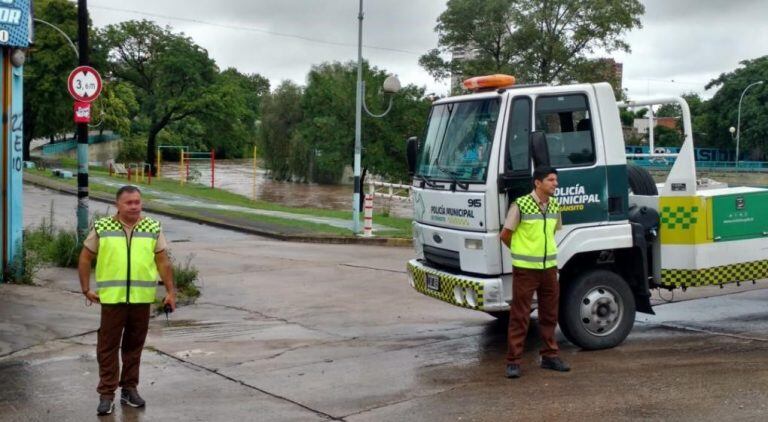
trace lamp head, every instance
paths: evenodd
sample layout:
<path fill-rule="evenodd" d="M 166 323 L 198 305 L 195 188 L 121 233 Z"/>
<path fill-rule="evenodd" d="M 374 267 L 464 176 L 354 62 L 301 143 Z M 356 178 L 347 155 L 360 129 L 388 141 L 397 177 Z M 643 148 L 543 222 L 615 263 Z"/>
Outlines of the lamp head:
<path fill-rule="evenodd" d="M 389 94 L 395 94 L 401 89 L 401 85 L 399 79 L 393 75 L 389 75 L 385 80 L 383 84 L 383 89 L 384 93 Z"/>
<path fill-rule="evenodd" d="M 732 126 L 732 127 L 729 128 L 729 132 L 732 134 L 734 134 L 736 132 L 736 128 Z"/>

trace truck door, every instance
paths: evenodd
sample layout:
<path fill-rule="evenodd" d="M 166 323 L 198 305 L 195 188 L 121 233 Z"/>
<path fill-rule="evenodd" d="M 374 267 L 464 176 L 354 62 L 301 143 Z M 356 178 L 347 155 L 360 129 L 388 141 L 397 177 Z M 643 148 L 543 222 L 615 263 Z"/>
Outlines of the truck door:
<path fill-rule="evenodd" d="M 516 198 L 528 194 L 533 188 L 529 141 L 533 120 L 532 116 L 533 100 L 527 96 L 514 96 L 511 101 L 505 121 L 506 125 L 499 162 L 498 195 L 500 226 L 503 226 L 510 205 Z M 510 273 L 512 269 L 508 248 L 501 246 L 503 273 Z M 505 289 L 510 288 L 506 295 L 511 297 L 511 285 L 505 285 Z"/>
<path fill-rule="evenodd" d="M 501 163 L 499 163 L 500 172 L 499 183 L 499 204 L 500 220 L 503 224 L 510 204 L 517 198 L 530 192 L 532 188 L 532 178 L 531 161 L 529 149 L 529 139 L 532 123 L 532 101 L 530 97 L 524 96 L 517 96 L 512 99 L 511 105 L 508 109 L 509 113 L 506 119 L 507 125 L 505 139 L 502 145 Z"/>
<path fill-rule="evenodd" d="M 593 129 L 593 121 L 597 127 L 596 117 L 590 110 L 590 99 L 587 93 L 562 94 L 538 96 L 535 100 L 535 130 L 543 131 L 546 136 L 551 166 L 557 169 L 559 174 L 559 186 L 556 195 L 561 206 L 563 225 L 604 222 L 608 220 L 607 191 L 607 172 L 603 155 L 596 146 L 596 133 Z"/>

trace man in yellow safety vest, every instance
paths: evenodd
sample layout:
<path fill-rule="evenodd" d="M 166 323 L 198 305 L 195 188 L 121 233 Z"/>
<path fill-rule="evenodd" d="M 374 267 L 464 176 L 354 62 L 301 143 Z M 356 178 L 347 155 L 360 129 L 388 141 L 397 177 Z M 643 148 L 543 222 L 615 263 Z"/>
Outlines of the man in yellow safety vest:
<path fill-rule="evenodd" d="M 513 284 L 508 333 L 508 348 L 506 374 L 508 378 L 518 378 L 520 374 L 520 367 L 525 339 L 529 324 L 533 293 L 537 292 L 539 323 L 539 328 L 543 344 L 540 354 L 542 368 L 565 372 L 570 370 L 569 366 L 558 357 L 559 350 L 555 337 L 555 330 L 558 320 L 559 292 L 557 258 L 557 247 L 554 233 L 561 228 L 560 210 L 557 200 L 554 196 L 558 185 L 556 169 L 549 167 L 537 167 L 534 172 L 534 190 L 529 194 L 516 199 L 510 208 L 500 237 L 502 242 L 511 249 L 513 272 L 512 280 Z"/>
<path fill-rule="evenodd" d="M 142 407 L 146 404 L 137 391 L 141 353 L 147 335 L 151 304 L 155 301 L 158 276 L 162 279 L 166 290 L 164 305 L 173 311 L 175 307 L 175 295 L 172 267 L 166 250 L 167 244 L 158 221 L 141 215 L 142 207 L 140 190 L 133 186 L 123 186 L 116 193 L 117 215 L 98 219 L 84 242 L 78 265 L 81 288 L 89 303 L 101 304 L 101 318 L 97 341 L 97 356 L 100 380 L 97 390 L 100 396 L 97 414 L 102 415 L 111 414 L 114 408 L 114 398 L 116 387 L 121 386 L 121 403 L 134 407 Z M 97 291 L 90 289 L 91 262 L 98 256 L 95 272 Z M 118 351 L 122 356 L 122 374 L 119 367 Z"/>

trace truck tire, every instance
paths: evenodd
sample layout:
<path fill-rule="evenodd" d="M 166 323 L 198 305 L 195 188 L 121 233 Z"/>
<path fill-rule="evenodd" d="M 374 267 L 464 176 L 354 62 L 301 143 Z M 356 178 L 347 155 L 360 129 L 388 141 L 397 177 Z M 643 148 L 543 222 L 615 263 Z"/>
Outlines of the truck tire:
<path fill-rule="evenodd" d="M 561 293 L 559 322 L 561 330 L 567 339 L 583 349 L 592 350 L 611 348 L 618 345 L 627 337 L 633 326 L 635 318 L 635 301 L 631 289 L 621 276 L 608 270 L 591 270 L 580 275 L 565 286 Z"/>
<path fill-rule="evenodd" d="M 645 169 L 628 163 L 627 168 L 628 180 L 630 191 L 636 195 L 651 196 L 658 195 L 658 190 L 654 180 L 650 173 Z"/>

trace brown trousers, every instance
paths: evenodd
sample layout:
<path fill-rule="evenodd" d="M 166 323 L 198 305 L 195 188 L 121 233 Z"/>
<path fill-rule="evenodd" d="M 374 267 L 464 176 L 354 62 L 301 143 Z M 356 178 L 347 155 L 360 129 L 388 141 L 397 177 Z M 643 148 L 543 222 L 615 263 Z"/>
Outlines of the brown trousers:
<path fill-rule="evenodd" d="M 525 340 L 529 324 L 533 295 L 535 291 L 537 294 L 539 322 L 539 329 L 543 344 L 540 355 L 547 357 L 556 357 L 558 353 L 558 345 L 555 339 L 555 331 L 558 321 L 559 294 L 558 271 L 557 267 L 544 270 L 536 270 L 513 267 L 513 291 L 509 319 L 507 364 L 521 364 Z"/>
<path fill-rule="evenodd" d="M 100 380 L 97 391 L 101 396 L 113 398 L 117 387 L 126 388 L 136 388 L 139 380 L 139 374 L 140 358 L 147 334 L 150 314 L 150 304 L 118 304 L 110 305 L 102 304 L 101 309 L 101 319 L 97 342 L 97 356 Z M 120 349 L 123 367 L 120 374 L 118 351 Z"/>

